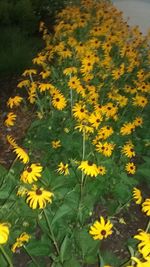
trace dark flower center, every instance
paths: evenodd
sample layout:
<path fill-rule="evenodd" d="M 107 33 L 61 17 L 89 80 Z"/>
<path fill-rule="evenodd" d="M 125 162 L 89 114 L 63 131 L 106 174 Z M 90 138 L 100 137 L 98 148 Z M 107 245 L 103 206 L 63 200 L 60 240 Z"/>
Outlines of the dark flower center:
<path fill-rule="evenodd" d="M 93 162 L 89 161 L 88 160 L 88 165 L 91 166 L 93 165 Z"/>
<path fill-rule="evenodd" d="M 130 151 L 133 152 L 134 151 L 131 147 Z"/>
<path fill-rule="evenodd" d="M 102 230 L 101 233 L 104 237 L 106 235 L 106 231 L 104 230 Z"/>
<path fill-rule="evenodd" d="M 80 112 L 84 112 L 84 109 L 82 108 L 81 107 Z"/>
<path fill-rule="evenodd" d="M 58 98 L 56 98 L 56 102 L 59 102 L 61 100 Z"/>
<path fill-rule="evenodd" d="M 38 189 L 34 192 L 36 192 L 36 195 L 42 195 L 42 191 L 39 189 Z"/>
<path fill-rule="evenodd" d="M 27 170 L 27 172 L 31 173 L 32 172 L 32 168 L 30 167 L 28 167 Z"/>

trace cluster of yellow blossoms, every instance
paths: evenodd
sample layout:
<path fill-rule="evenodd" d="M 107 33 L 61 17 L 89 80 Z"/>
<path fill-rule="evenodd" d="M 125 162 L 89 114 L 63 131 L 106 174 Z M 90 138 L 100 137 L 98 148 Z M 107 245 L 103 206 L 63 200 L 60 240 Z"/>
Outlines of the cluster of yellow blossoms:
<path fill-rule="evenodd" d="M 93 177 L 103 176 L 109 178 L 109 172 L 114 175 L 116 167 L 119 172 L 135 175 L 138 168 L 136 161 L 139 151 L 136 147 L 139 140 L 145 144 L 137 134 L 144 126 L 147 119 L 144 113 L 148 106 L 148 98 L 150 91 L 149 81 L 150 77 L 148 70 L 150 56 L 149 51 L 149 36 L 142 36 L 138 27 L 130 27 L 123 21 L 120 11 L 109 1 L 103 1 L 81 0 L 80 6 L 70 5 L 58 14 L 53 36 L 48 31 L 44 23 L 40 23 L 40 32 L 42 32 L 46 47 L 33 59 L 34 68 L 23 71 L 22 79 L 17 86 L 20 91 L 26 88 L 27 96 L 27 104 L 37 106 L 37 119 L 42 121 L 48 115 L 53 123 L 54 114 L 61 115 L 64 128 L 56 129 L 71 135 L 76 134 L 83 140 L 82 152 L 78 159 L 72 159 L 72 154 L 66 163 L 61 160 L 55 164 L 55 173 L 63 176 L 71 175 L 71 168 L 70 159 L 75 161 L 76 172 L 82 172 L 82 179 L 86 176 Z M 32 163 L 26 149 L 22 148 L 11 135 L 7 135 L 7 140 L 16 156 L 25 166 L 20 176 L 21 185 L 18 190 L 17 195 L 25 198 L 26 203 L 33 209 L 44 209 L 48 203 L 52 203 L 53 193 L 33 183 L 42 181 L 43 166 L 38 162 Z M 145 262 L 137 257 L 131 259 L 135 262 L 130 266 L 147 267 L 150 263 L 150 248 L 148 244 L 149 234 L 144 230 L 134 237 L 141 241 L 138 248 Z M 7 104 L 9 110 L 3 123 L 8 129 L 16 125 L 17 119 L 16 109 L 22 105 L 25 100 L 19 94 L 8 99 Z M 101 216 L 100 221 L 96 221 L 91 227 L 89 232 L 95 240 L 105 238 L 112 234 L 112 223 Z M 49 149 L 56 153 L 65 148 L 64 140 L 55 135 L 55 130 L 49 142 Z M 6 243 L 9 235 L 9 229 L 7 225 L 2 223 L 0 227 L 0 244 Z M 12 248 L 13 252 L 30 240 L 28 234 L 23 233 L 16 241 Z M 146 199 L 142 205 L 142 210 L 150 216 L 150 199 Z M 138 205 L 142 200 L 139 190 L 135 189 L 133 194 Z M 107 162 L 111 162 L 112 166 L 108 166 Z"/>

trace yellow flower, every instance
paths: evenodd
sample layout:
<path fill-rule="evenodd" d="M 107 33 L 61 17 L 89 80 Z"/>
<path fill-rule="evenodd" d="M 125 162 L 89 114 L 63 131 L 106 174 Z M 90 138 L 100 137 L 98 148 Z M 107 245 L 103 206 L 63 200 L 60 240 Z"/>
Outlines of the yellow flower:
<path fill-rule="evenodd" d="M 142 206 L 142 211 L 146 213 L 147 216 L 150 216 L 150 199 L 147 198 L 143 203 Z"/>
<path fill-rule="evenodd" d="M 130 140 L 129 142 L 128 142 L 124 145 L 122 149 L 122 153 L 129 158 L 131 158 L 135 156 L 134 146 Z"/>
<path fill-rule="evenodd" d="M 149 267 L 150 265 L 150 259 L 148 259 L 145 261 L 144 262 L 140 260 L 136 257 L 131 257 L 131 260 L 136 262 L 136 266 L 135 265 L 135 264 L 131 266 L 132 267 L 132 266 L 137 267 Z"/>
<path fill-rule="evenodd" d="M 77 68 L 75 67 L 67 67 L 69 68 L 65 68 L 63 72 L 63 74 L 65 74 L 67 76 L 74 73 L 75 75 L 77 72 Z"/>
<path fill-rule="evenodd" d="M 133 190 L 133 198 L 135 199 L 135 203 L 137 204 L 141 204 L 142 202 L 142 197 L 141 192 L 138 188 L 134 187 Z"/>
<path fill-rule="evenodd" d="M 79 132 L 88 133 L 86 134 L 90 133 L 89 134 L 94 132 L 94 130 L 89 124 L 88 126 L 88 122 L 84 120 L 85 121 L 83 121 L 79 124 L 75 126 L 76 127 L 74 128 L 79 130 Z"/>
<path fill-rule="evenodd" d="M 130 123 L 124 123 L 120 130 L 121 135 L 128 135 L 132 133 L 135 128 L 135 127 L 134 123 L 128 122 Z"/>
<path fill-rule="evenodd" d="M 60 147 L 61 147 L 61 141 L 59 140 L 54 140 L 51 142 L 52 148 L 56 149 Z"/>
<path fill-rule="evenodd" d="M 22 76 L 26 77 L 24 76 L 29 76 L 33 74 L 37 74 L 37 70 L 35 69 L 29 69 L 25 70 L 22 74 Z"/>
<path fill-rule="evenodd" d="M 50 70 L 46 70 L 39 73 L 41 74 L 38 74 L 42 76 L 42 79 L 46 79 L 47 78 L 51 75 L 51 71 Z"/>
<path fill-rule="evenodd" d="M 133 99 L 133 105 L 138 106 L 143 108 L 147 105 L 148 101 L 147 98 L 142 95 L 138 95 L 138 93 Z"/>
<path fill-rule="evenodd" d="M 95 177 L 99 174 L 99 170 L 95 163 L 94 163 L 90 161 L 81 161 L 81 163 L 78 167 L 78 169 L 81 169 L 85 175 L 88 175 L 92 177 L 94 176 Z"/>
<path fill-rule="evenodd" d="M 104 140 L 111 136 L 114 132 L 112 127 L 111 127 L 107 125 L 108 126 L 105 126 L 99 129 L 98 132 L 98 139 L 100 139 Z"/>
<path fill-rule="evenodd" d="M 55 94 L 52 99 L 52 103 L 54 107 L 55 108 L 59 110 L 61 110 L 65 108 L 67 103 L 66 104 L 66 99 L 65 98 L 62 94 L 58 93 L 59 94 Z"/>
<path fill-rule="evenodd" d="M 109 221 L 111 220 L 107 220 L 106 223 L 104 219 L 101 215 L 100 220 L 101 221 L 95 221 L 93 225 L 90 227 L 90 231 L 89 232 L 92 236 L 94 240 L 101 240 L 106 238 L 110 235 L 112 234 L 112 230 L 113 224 Z"/>
<path fill-rule="evenodd" d="M 50 83 L 40 83 L 39 88 L 40 92 L 45 92 L 46 90 L 50 90 L 52 86 Z"/>
<path fill-rule="evenodd" d="M 95 113 L 91 113 L 91 115 L 89 117 L 89 121 L 92 125 L 93 127 L 97 129 L 99 126 L 103 118 L 102 117 L 101 113 L 99 112 L 93 112 Z"/>
<path fill-rule="evenodd" d="M 98 151 L 98 152 L 103 154 L 104 156 L 109 157 L 111 156 L 115 146 L 115 144 L 107 143 L 109 142 L 101 143 L 103 142 L 98 142 L 96 145 L 96 151 Z"/>
<path fill-rule="evenodd" d="M 34 164 L 32 164 L 25 169 L 21 175 L 20 180 L 24 182 L 25 183 L 29 183 L 29 184 L 33 183 L 33 182 L 38 180 L 41 176 L 41 171 L 42 173 L 43 167 L 38 163 Z"/>
<path fill-rule="evenodd" d="M 23 232 L 16 240 L 16 242 L 12 245 L 11 249 L 13 253 L 15 253 L 17 249 L 18 248 L 22 247 L 24 244 L 24 243 L 28 242 L 31 237 L 30 235 L 25 232 Z"/>
<path fill-rule="evenodd" d="M 20 197 L 26 196 L 26 195 L 28 192 L 27 188 L 26 188 L 23 186 L 19 186 L 18 190 L 16 194 L 18 195 L 16 196 L 22 196 Z"/>
<path fill-rule="evenodd" d="M 148 233 L 142 230 L 140 230 L 140 233 L 134 236 L 134 238 L 140 240 L 140 243 L 138 245 L 138 249 L 141 254 L 142 254 L 143 258 L 147 259 L 145 258 L 148 256 L 150 256 L 150 233 Z"/>
<path fill-rule="evenodd" d="M 17 117 L 13 112 L 9 112 L 7 115 L 7 117 L 4 122 L 4 123 L 7 127 L 12 126 L 14 126 L 15 120 L 16 122 L 16 117 Z"/>
<path fill-rule="evenodd" d="M 76 77 L 78 76 L 75 76 L 71 77 L 68 83 L 68 86 L 73 89 L 75 89 L 81 85 L 80 80 Z"/>
<path fill-rule="evenodd" d="M 0 245 L 3 244 L 7 243 L 9 235 L 9 228 L 7 224 L 5 223 L 0 223 Z"/>
<path fill-rule="evenodd" d="M 127 163 L 125 167 L 126 171 L 130 174 L 135 174 L 136 170 L 136 167 L 132 161 L 132 163 L 128 162 L 130 163 Z"/>
<path fill-rule="evenodd" d="M 15 140 L 11 135 L 7 135 L 6 138 L 8 142 L 11 146 L 16 147 L 18 146 Z"/>
<path fill-rule="evenodd" d="M 136 127 L 141 126 L 143 123 L 143 118 L 141 117 L 136 117 L 134 121 L 133 122 Z"/>
<path fill-rule="evenodd" d="M 34 185 L 32 188 L 32 190 L 28 191 L 27 195 L 27 199 L 26 200 L 27 204 L 29 204 L 29 207 L 33 209 L 38 209 L 36 208 L 42 209 L 46 207 L 47 202 L 50 203 L 52 202 L 52 198 L 54 194 L 52 192 L 44 190 L 43 188 L 36 188 L 38 187 Z"/>
<path fill-rule="evenodd" d="M 26 153 L 24 149 L 18 146 L 17 146 L 13 148 L 13 152 L 15 152 L 17 156 L 17 159 L 19 159 L 25 164 L 29 162 L 29 157 L 27 153 Z"/>
<path fill-rule="evenodd" d="M 106 173 L 106 168 L 103 166 L 98 166 L 99 175 L 105 175 Z"/>
<path fill-rule="evenodd" d="M 30 85 L 30 80 L 26 79 L 28 80 L 24 80 L 18 83 L 17 87 L 20 88 L 25 87 L 29 87 Z"/>
<path fill-rule="evenodd" d="M 16 107 L 20 105 L 20 104 L 23 99 L 23 98 L 19 96 L 15 96 L 15 97 L 12 98 L 12 97 L 9 98 L 7 102 L 7 106 L 12 109 L 14 106 Z"/>
<path fill-rule="evenodd" d="M 59 166 L 58 164 L 58 169 L 57 170 L 60 174 L 69 175 L 70 173 L 69 174 L 68 164 L 64 164 L 63 162 L 60 162 Z"/>
<path fill-rule="evenodd" d="M 88 111 L 87 110 L 85 106 L 85 104 L 81 103 L 76 103 L 73 107 L 72 109 L 73 113 L 73 115 L 76 119 L 81 120 L 85 119 L 87 116 Z"/>

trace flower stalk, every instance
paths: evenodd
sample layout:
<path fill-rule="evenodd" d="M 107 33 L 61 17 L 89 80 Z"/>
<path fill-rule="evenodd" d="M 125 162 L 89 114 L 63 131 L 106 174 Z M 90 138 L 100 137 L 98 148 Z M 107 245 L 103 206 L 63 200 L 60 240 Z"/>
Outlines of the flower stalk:
<path fill-rule="evenodd" d="M 2 245 L 0 245 L 0 249 L 3 255 L 7 262 L 9 267 L 14 267 L 10 258 L 6 252 L 5 251 Z"/>
<path fill-rule="evenodd" d="M 57 242 L 55 238 L 55 236 L 52 229 L 49 219 L 45 210 L 43 208 L 43 212 L 48 226 L 50 232 L 50 236 L 53 242 L 56 249 L 58 256 L 60 253 L 59 248 Z"/>

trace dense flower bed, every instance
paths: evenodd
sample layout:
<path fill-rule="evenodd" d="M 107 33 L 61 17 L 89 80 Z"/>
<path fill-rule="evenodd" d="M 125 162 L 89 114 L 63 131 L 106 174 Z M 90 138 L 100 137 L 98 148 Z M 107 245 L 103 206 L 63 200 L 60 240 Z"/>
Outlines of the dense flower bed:
<path fill-rule="evenodd" d="M 150 196 L 142 196 L 139 187 L 143 180 L 149 182 L 148 170 L 150 163 L 148 155 L 149 141 L 149 133 L 148 100 L 150 75 L 149 74 L 149 36 L 143 36 L 137 27 L 130 28 L 123 20 L 120 12 L 108 1 L 100 1 L 82 0 L 80 5 L 70 5 L 57 15 L 57 22 L 54 35 L 50 35 L 43 22 L 39 25 L 45 41 L 45 48 L 32 60 L 36 68 L 25 70 L 18 85 L 18 94 L 8 99 L 7 104 L 10 110 L 4 122 L 5 126 L 9 129 L 17 125 L 17 114 L 16 110 L 25 106 L 34 107 L 36 118 L 28 130 L 21 145 L 10 133 L 5 137 L 16 157 L 8 172 L 3 167 L 1 173 L 1 191 L 0 240 L 2 255 L 0 259 L 4 267 L 12 264 L 15 253 L 20 253 L 21 247 L 30 255 L 31 259 L 28 266 L 76 267 L 91 264 L 98 266 L 114 266 L 113 260 L 104 258 L 100 246 L 103 240 L 116 233 L 117 227 L 113 218 L 117 210 L 123 207 L 134 198 L 137 204 L 141 206 L 141 211 L 150 217 Z M 133 247 L 130 247 L 131 256 L 126 259 L 118 259 L 117 266 L 140 266 L 148 267 L 150 263 L 149 224 L 133 237 L 140 242 L 133 242 Z M 107 214 L 106 218 L 100 214 L 96 217 L 92 214 L 96 203 L 106 207 Z M 22 93 L 26 88 L 26 97 L 22 97 Z M 5 248 L 9 251 L 7 256 Z"/>

